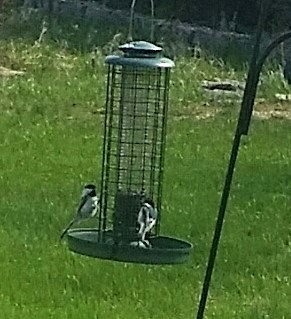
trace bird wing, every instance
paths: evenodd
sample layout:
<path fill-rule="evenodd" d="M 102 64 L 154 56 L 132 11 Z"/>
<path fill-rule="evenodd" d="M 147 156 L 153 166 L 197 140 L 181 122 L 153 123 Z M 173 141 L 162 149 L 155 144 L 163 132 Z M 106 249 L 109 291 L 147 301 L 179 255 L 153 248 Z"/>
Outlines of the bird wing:
<path fill-rule="evenodd" d="M 156 220 L 158 217 L 158 210 L 155 208 L 153 208 L 151 217 Z"/>
<path fill-rule="evenodd" d="M 148 203 L 144 203 L 140 210 L 138 217 L 138 221 L 140 225 L 140 228 L 138 234 L 142 235 L 142 240 L 146 240 L 145 239 L 146 234 L 150 232 L 151 229 L 155 226 L 157 219 L 158 215 L 158 211 L 151 205 Z"/>
<path fill-rule="evenodd" d="M 140 209 L 140 211 L 139 211 L 137 220 L 139 224 L 144 223 L 146 219 L 146 213 L 145 208 L 143 205 Z"/>
<path fill-rule="evenodd" d="M 65 228 L 62 233 L 60 237 L 61 240 L 67 232 L 71 227 L 73 224 L 80 220 L 80 214 L 81 210 L 84 205 L 86 201 L 86 196 L 82 196 L 81 199 L 80 203 L 76 212 L 75 216 L 69 223 Z"/>
<path fill-rule="evenodd" d="M 82 195 L 77 211 L 77 216 L 78 214 L 79 213 L 86 202 L 87 200 L 87 196 L 89 195 L 84 195 L 83 197 Z"/>
<path fill-rule="evenodd" d="M 144 205 L 143 205 L 147 215 L 146 216 L 147 219 L 157 219 L 158 215 L 158 213 L 157 209 L 153 207 L 153 206 L 148 203 L 144 203 Z"/>

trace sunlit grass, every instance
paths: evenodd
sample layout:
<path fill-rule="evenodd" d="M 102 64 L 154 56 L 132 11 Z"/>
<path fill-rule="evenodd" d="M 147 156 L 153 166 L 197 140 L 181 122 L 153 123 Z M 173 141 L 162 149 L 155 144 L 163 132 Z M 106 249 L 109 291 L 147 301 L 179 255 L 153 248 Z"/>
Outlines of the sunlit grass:
<path fill-rule="evenodd" d="M 231 66 L 217 59 L 208 57 L 177 59 L 172 78 L 164 187 L 162 233 L 186 239 L 195 245 L 190 261 L 186 265 L 164 267 L 135 265 L 96 260 L 72 254 L 58 240 L 59 234 L 75 209 L 81 188 L 87 181 L 100 182 L 104 96 L 106 80 L 102 47 L 95 55 L 95 67 L 91 65 L 92 52 L 81 52 L 63 47 L 60 34 L 58 42 L 46 41 L 40 44 L 20 39 L 6 39 L 1 41 L 0 55 L 4 66 L 26 71 L 25 76 L 1 79 L 0 96 L 0 166 L 1 210 L 0 225 L 1 255 L 0 318 L 114 318 L 193 318 L 197 306 L 234 131 L 239 102 L 234 102 L 233 109 L 227 107 L 225 113 L 201 122 L 191 115 L 198 108 L 224 108 L 223 102 L 216 103 L 201 89 L 200 82 L 205 79 L 224 78 L 243 80 L 246 72 L 235 72 Z M 226 218 L 224 231 L 211 287 L 206 318 L 238 318 L 253 319 L 270 318 L 283 319 L 291 317 L 290 298 L 291 229 L 290 224 L 291 182 L 291 146 L 290 122 L 282 120 L 265 121 L 253 120 L 249 136 L 243 139 Z M 270 104 L 275 92 L 285 89 L 278 68 L 274 72 L 266 71 L 259 94 Z M 186 117 L 176 117 L 183 112 Z"/>

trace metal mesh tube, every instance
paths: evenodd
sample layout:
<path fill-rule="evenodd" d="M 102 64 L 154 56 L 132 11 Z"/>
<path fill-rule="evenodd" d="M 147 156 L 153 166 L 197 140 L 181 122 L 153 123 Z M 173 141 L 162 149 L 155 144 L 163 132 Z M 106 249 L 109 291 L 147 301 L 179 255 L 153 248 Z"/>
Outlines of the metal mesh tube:
<path fill-rule="evenodd" d="M 104 149 L 105 155 L 103 161 L 101 211 L 104 231 L 111 224 L 122 233 L 121 237 L 133 237 L 136 226 L 136 218 L 139 208 L 138 202 L 144 196 L 151 196 L 160 211 L 161 191 L 161 186 L 166 128 L 165 126 L 167 113 L 169 73 L 167 69 L 155 68 L 148 68 L 114 65 L 109 68 L 112 75 L 110 83 L 111 88 L 108 92 L 105 125 L 106 138 L 104 138 Z"/>

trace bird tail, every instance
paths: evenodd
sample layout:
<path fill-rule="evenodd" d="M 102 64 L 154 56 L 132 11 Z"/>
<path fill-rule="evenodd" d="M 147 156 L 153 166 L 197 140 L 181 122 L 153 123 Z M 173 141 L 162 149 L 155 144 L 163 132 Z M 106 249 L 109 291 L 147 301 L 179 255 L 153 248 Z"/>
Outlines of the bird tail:
<path fill-rule="evenodd" d="M 76 221 L 75 217 L 66 227 L 63 231 L 61 235 L 60 236 L 60 240 L 62 240 L 64 236 L 65 236 L 68 231 Z"/>

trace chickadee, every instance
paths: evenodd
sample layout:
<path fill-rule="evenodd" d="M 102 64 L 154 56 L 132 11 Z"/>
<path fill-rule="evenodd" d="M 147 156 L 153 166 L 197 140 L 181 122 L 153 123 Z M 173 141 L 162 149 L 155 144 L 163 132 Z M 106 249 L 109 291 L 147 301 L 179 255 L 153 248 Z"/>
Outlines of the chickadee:
<path fill-rule="evenodd" d="M 81 195 L 81 200 L 75 216 L 67 226 L 62 233 L 60 237 L 60 241 L 62 239 L 73 224 L 78 223 L 83 220 L 85 220 L 95 216 L 97 212 L 99 202 L 96 193 L 96 186 L 92 184 L 87 184 L 84 188 Z"/>
<path fill-rule="evenodd" d="M 148 243 L 145 239 L 146 234 L 149 233 L 152 228 L 153 228 L 157 221 L 158 216 L 158 212 L 156 208 L 155 207 L 154 203 L 151 199 L 147 198 L 144 202 L 138 214 L 138 216 L 137 221 L 140 226 L 138 233 L 138 234 L 141 238 L 141 241 L 145 243 L 145 244 L 149 244 Z"/>

